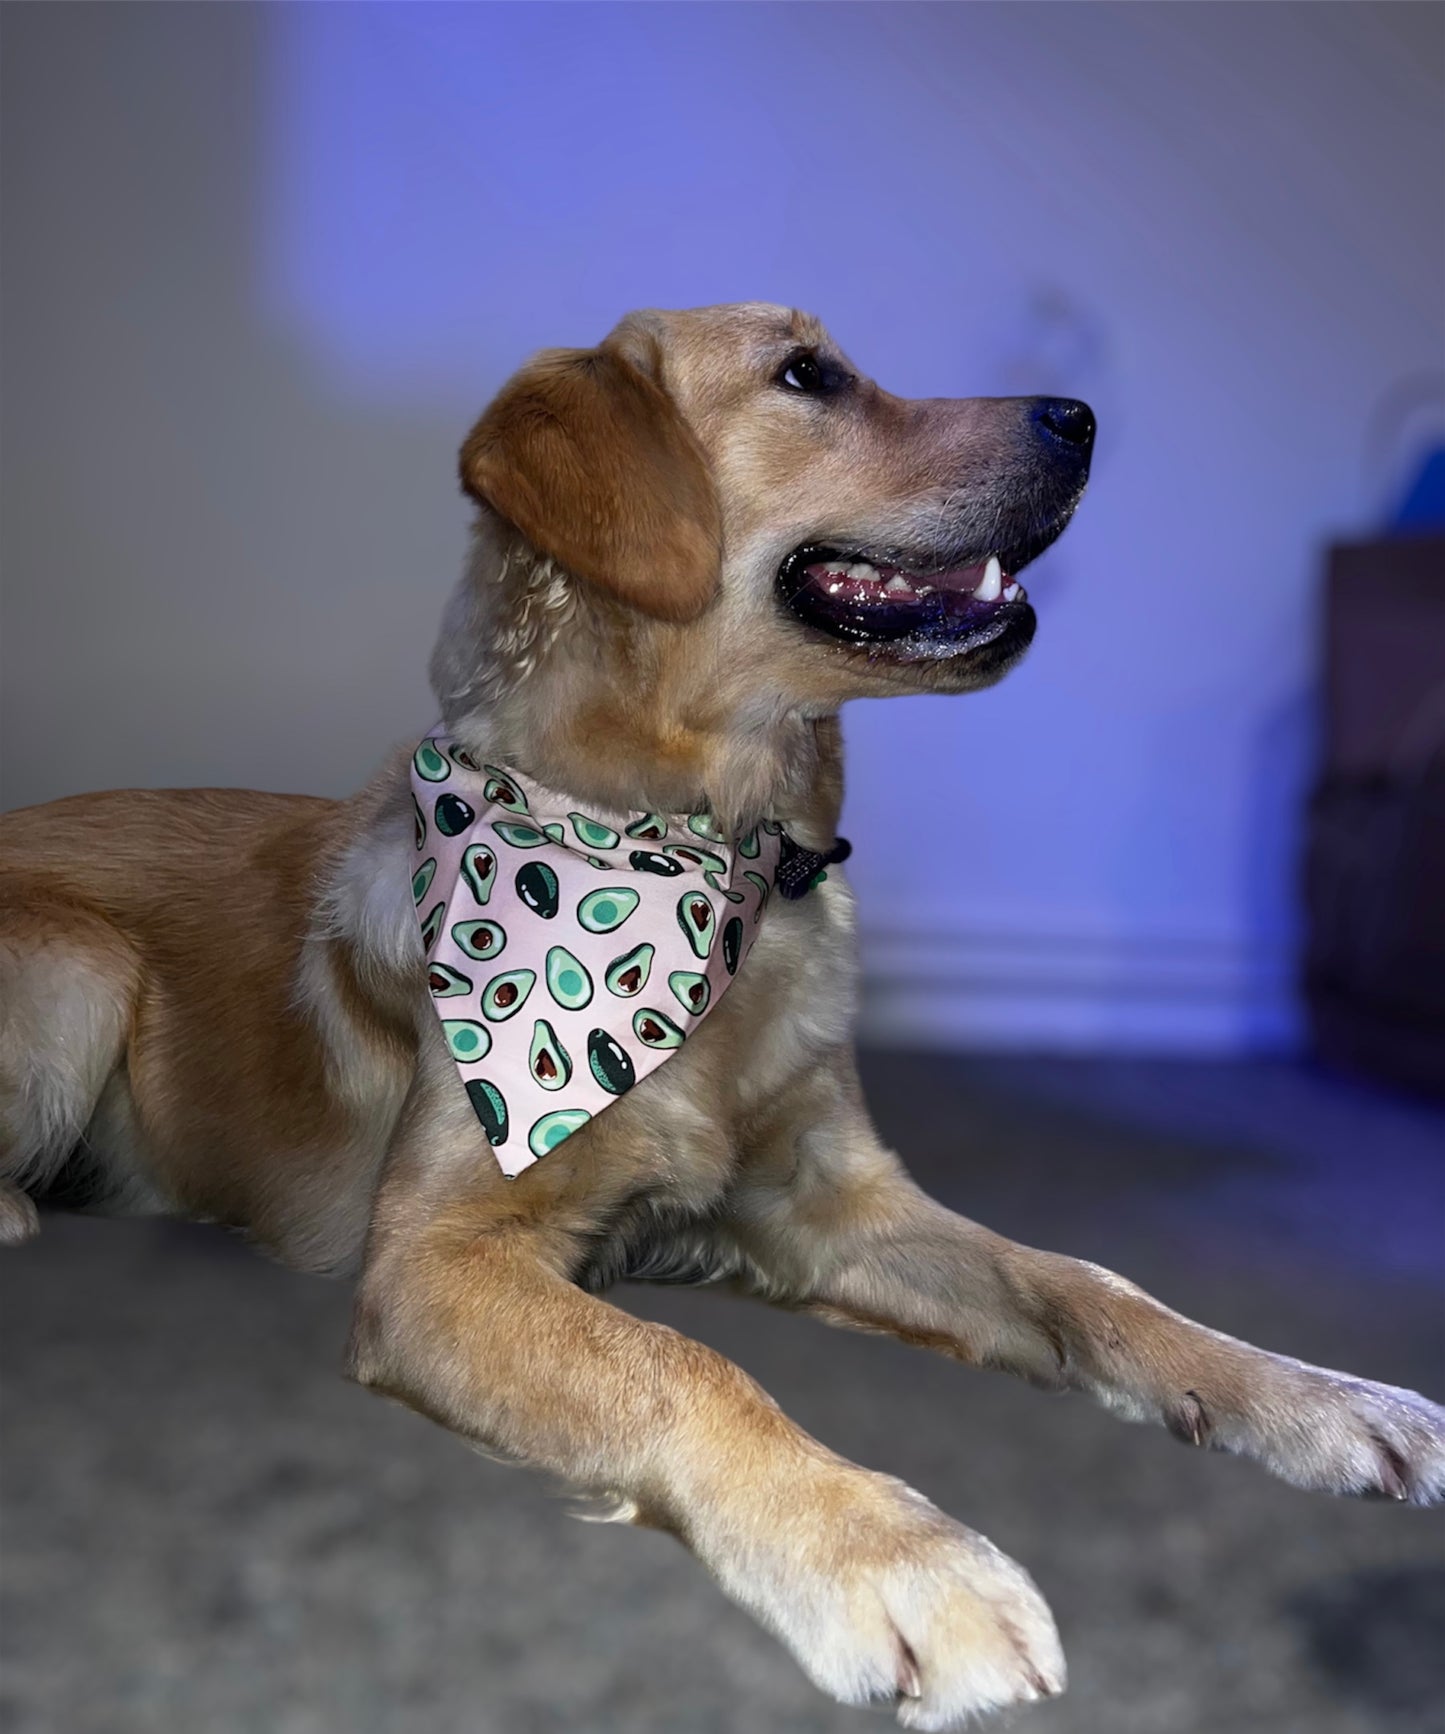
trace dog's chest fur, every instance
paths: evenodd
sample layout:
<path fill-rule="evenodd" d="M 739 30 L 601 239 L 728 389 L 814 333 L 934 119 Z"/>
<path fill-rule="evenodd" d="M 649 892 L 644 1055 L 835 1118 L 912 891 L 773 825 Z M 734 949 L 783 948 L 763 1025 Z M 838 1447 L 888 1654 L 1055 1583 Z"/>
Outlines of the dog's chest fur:
<path fill-rule="evenodd" d="M 856 1001 L 854 907 L 847 884 L 835 868 L 826 883 L 796 902 L 770 897 L 757 938 L 730 991 L 673 1057 L 537 1165 L 525 1186 L 555 1196 L 557 1214 L 591 1221 L 577 1278 L 595 1289 L 627 1275 L 660 1280 L 703 1280 L 723 1274 L 709 1228 L 759 1144 L 774 1138 L 796 1081 L 826 1053 L 849 1039 Z M 394 812 L 361 833 L 343 857 L 330 894 L 334 936 L 347 939 L 378 977 L 401 973 L 410 985 L 422 1042 L 436 1041 L 436 1018 L 422 981 L 420 945 L 404 867 L 409 866 L 410 822 Z M 499 1201 L 515 1183 L 501 1180 L 478 1125 L 467 1125 L 480 1161 L 479 1186 Z"/>

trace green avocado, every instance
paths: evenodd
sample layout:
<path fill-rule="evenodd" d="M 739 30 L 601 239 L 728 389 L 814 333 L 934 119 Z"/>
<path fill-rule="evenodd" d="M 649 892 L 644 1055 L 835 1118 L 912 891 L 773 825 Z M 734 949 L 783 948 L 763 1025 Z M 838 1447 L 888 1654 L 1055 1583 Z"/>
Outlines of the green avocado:
<path fill-rule="evenodd" d="M 627 887 L 609 887 L 590 892 L 580 900 L 577 911 L 578 921 L 585 930 L 596 933 L 610 932 L 621 926 L 637 908 L 640 902 L 639 892 Z"/>
<path fill-rule="evenodd" d="M 710 1000 L 710 984 L 705 976 L 687 971 L 672 971 L 668 978 L 669 987 L 682 1006 L 692 1015 L 699 1016 L 706 1010 Z"/>
<path fill-rule="evenodd" d="M 429 953 L 435 945 L 442 929 L 445 912 L 445 903 L 437 903 L 421 923 L 421 934 L 424 951 Z"/>
<path fill-rule="evenodd" d="M 683 1031 L 664 1013 L 650 1008 L 642 1008 L 635 1013 L 632 1020 L 634 1032 L 645 1046 L 655 1049 L 674 1049 L 680 1047 L 685 1039 Z"/>
<path fill-rule="evenodd" d="M 626 835 L 637 840 L 652 841 L 660 841 L 666 837 L 668 828 L 665 818 L 649 812 L 625 827 Z"/>
<path fill-rule="evenodd" d="M 453 793 L 446 793 L 438 797 L 434 809 L 434 817 L 437 830 L 445 837 L 455 837 L 467 830 L 475 820 L 475 812 L 471 806 Z"/>
<path fill-rule="evenodd" d="M 544 862 L 529 862 L 519 869 L 514 882 L 518 896 L 525 905 L 541 918 L 550 920 L 556 916 L 559 906 L 559 883 L 555 871 Z"/>
<path fill-rule="evenodd" d="M 533 826 L 503 821 L 493 821 L 492 829 L 506 842 L 515 847 L 522 848 L 535 848 L 547 840 L 542 832 Z"/>
<path fill-rule="evenodd" d="M 469 957 L 483 961 L 491 961 L 501 954 L 506 944 L 505 930 L 493 920 L 472 920 L 452 924 L 451 935 L 458 947 Z"/>
<path fill-rule="evenodd" d="M 619 997 L 633 997 L 641 991 L 649 977 L 655 950 L 652 944 L 644 943 L 615 959 L 607 969 L 604 978 L 608 990 Z"/>
<path fill-rule="evenodd" d="M 749 870 L 745 870 L 744 877 L 757 888 L 760 894 L 760 900 L 754 915 L 754 922 L 760 920 L 768 901 L 771 888 L 767 880 L 759 873 Z"/>
<path fill-rule="evenodd" d="M 545 967 L 547 986 L 555 1001 L 565 1009 L 580 1009 L 589 1004 L 593 996 L 592 979 L 583 964 L 566 948 L 560 945 L 551 947 L 547 954 Z"/>
<path fill-rule="evenodd" d="M 434 742 L 429 739 L 421 742 L 413 755 L 413 763 L 419 775 L 427 781 L 442 782 L 448 778 L 451 768 L 446 758 L 436 747 Z"/>
<path fill-rule="evenodd" d="M 546 838 L 555 844 L 563 844 L 566 839 L 565 829 L 560 823 L 553 822 L 543 825 L 543 833 Z"/>
<path fill-rule="evenodd" d="M 525 795 L 515 781 L 504 772 L 489 764 L 483 767 L 488 778 L 483 791 L 485 800 L 514 813 L 525 813 L 529 810 Z"/>
<path fill-rule="evenodd" d="M 500 1022 L 511 1018 L 525 1003 L 536 981 L 536 973 L 529 969 L 517 969 L 499 974 L 489 980 L 482 993 L 480 1003 L 484 1016 L 491 1021 Z"/>
<path fill-rule="evenodd" d="M 735 975 L 740 960 L 744 928 L 741 918 L 734 916 L 726 922 L 722 937 L 722 954 L 729 975 Z"/>
<path fill-rule="evenodd" d="M 456 997 L 470 993 L 473 985 L 469 978 L 447 965 L 434 961 L 428 967 L 428 984 L 434 998 Z"/>
<path fill-rule="evenodd" d="M 465 1086 L 468 1096 L 489 1141 L 494 1147 L 505 1143 L 508 1135 L 509 1121 L 505 1099 L 498 1088 L 486 1080 L 468 1079 Z"/>
<path fill-rule="evenodd" d="M 429 888 L 435 873 L 437 864 L 435 858 L 428 858 L 416 871 L 412 879 L 412 889 L 414 902 L 419 904 Z"/>
<path fill-rule="evenodd" d="M 455 763 L 472 772 L 480 772 L 481 768 L 469 752 L 465 748 L 453 743 L 448 746 L 447 751 Z"/>
<path fill-rule="evenodd" d="M 544 1156 L 589 1120 L 591 1116 L 586 1110 L 575 1109 L 571 1110 L 559 1110 L 544 1116 L 534 1123 L 528 1137 L 529 1148 L 536 1157 Z"/>
<path fill-rule="evenodd" d="M 426 840 L 426 821 L 421 807 L 414 793 L 412 799 L 414 818 L 414 830 L 415 846 L 418 851 L 423 850 Z"/>
<path fill-rule="evenodd" d="M 628 1054 L 611 1034 L 601 1029 L 593 1029 L 588 1036 L 588 1058 L 590 1070 L 598 1083 L 612 1095 L 621 1095 L 632 1087 L 636 1080 L 635 1070 Z"/>
<path fill-rule="evenodd" d="M 464 1063 L 480 1060 L 489 1052 L 492 1042 L 491 1034 L 483 1025 L 471 1020 L 457 1020 L 443 1019 L 442 1024 L 453 1058 Z"/>
<path fill-rule="evenodd" d="M 669 845 L 664 846 L 665 853 L 683 860 L 690 867 L 703 869 L 717 874 L 727 871 L 727 864 L 722 858 L 711 851 L 695 845 Z"/>
<path fill-rule="evenodd" d="M 695 814 L 690 816 L 687 821 L 688 828 L 694 835 L 709 841 L 720 842 L 725 841 L 720 832 L 711 814 Z"/>
<path fill-rule="evenodd" d="M 620 846 L 621 839 L 617 832 L 579 812 L 573 811 L 567 816 L 579 841 L 591 849 L 611 849 Z"/>
<path fill-rule="evenodd" d="M 705 959 L 711 948 L 716 930 L 716 918 L 711 902 L 699 892 L 691 891 L 683 894 L 677 905 L 677 919 L 696 956 Z"/>
<path fill-rule="evenodd" d="M 558 1039 L 550 1022 L 539 1018 L 534 1025 L 534 1032 L 529 1051 L 529 1067 L 534 1078 L 541 1087 L 550 1091 L 564 1088 L 572 1076 L 572 1061 L 565 1048 Z"/>
<path fill-rule="evenodd" d="M 705 872 L 704 879 L 711 889 L 720 893 L 724 898 L 733 903 L 739 903 L 745 901 L 744 894 L 720 883 L 718 875 L 712 872 Z"/>
<path fill-rule="evenodd" d="M 601 858 L 590 854 L 585 854 L 582 858 L 588 865 L 596 869 L 606 871 L 611 869 L 611 864 Z"/>
<path fill-rule="evenodd" d="M 461 863 L 461 872 L 477 903 L 483 905 L 488 902 L 495 882 L 496 872 L 496 856 L 490 847 L 484 844 L 474 844 L 465 849 Z"/>
<path fill-rule="evenodd" d="M 757 858 L 760 852 L 760 846 L 757 829 L 752 829 L 740 841 L 738 846 L 740 855 L 750 859 Z"/>

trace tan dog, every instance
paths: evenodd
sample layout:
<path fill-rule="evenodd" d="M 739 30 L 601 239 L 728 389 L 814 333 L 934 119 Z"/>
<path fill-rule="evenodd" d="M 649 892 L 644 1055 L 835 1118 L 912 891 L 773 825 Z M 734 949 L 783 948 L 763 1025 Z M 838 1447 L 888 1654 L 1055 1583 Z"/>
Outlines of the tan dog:
<path fill-rule="evenodd" d="M 550 1471 L 632 1519 L 671 1530 L 836 1698 L 896 1700 L 901 1723 L 930 1730 L 1061 1690 L 1065 1672 L 1051 1615 L 1022 1569 L 905 1486 L 840 1459 L 793 1424 L 741 1371 L 700 1345 L 614 1309 L 593 1292 L 622 1275 L 733 1279 L 765 1296 L 1095 1397 L 1119 1413 L 1254 1459 L 1299 1486 L 1428 1502 L 1445 1493 L 1445 1413 L 1418 1396 L 1285 1360 L 1188 1322 L 1107 1270 L 1005 1241 L 922 1196 L 870 1127 L 849 1051 L 856 987 L 852 899 L 839 874 L 799 902 L 770 901 L 753 954 L 726 998 L 666 1065 L 514 1181 L 501 1176 L 459 1082 L 431 1003 L 409 882 L 414 844 L 404 755 L 347 803 L 218 790 L 84 796 L 7 816 L 0 835 L 0 1224 L 11 1241 L 36 1230 L 35 1198 L 112 1211 L 164 1211 L 240 1225 L 296 1267 L 359 1272 L 349 1371 L 488 1449 Z M 506 386 L 462 448 L 462 482 L 480 506 L 473 556 L 449 609 L 432 672 L 448 729 L 476 755 L 611 809 L 710 812 L 730 831 L 772 818 L 810 848 L 830 847 L 841 793 L 837 707 L 853 696 L 973 689 L 997 679 L 1028 645 L 1035 619 L 1013 575 L 1063 529 L 1086 480 L 1094 421 L 1083 405 L 1048 400 L 902 402 L 857 375 L 815 320 L 771 306 L 632 315 L 596 350 L 544 354 Z"/>

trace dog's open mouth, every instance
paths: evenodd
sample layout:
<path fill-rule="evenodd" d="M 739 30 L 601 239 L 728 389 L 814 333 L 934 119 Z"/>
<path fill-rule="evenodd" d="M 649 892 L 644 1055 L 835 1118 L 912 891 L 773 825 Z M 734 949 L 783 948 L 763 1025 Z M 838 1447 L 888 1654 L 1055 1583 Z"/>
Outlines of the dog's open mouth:
<path fill-rule="evenodd" d="M 1037 623 L 1025 591 L 1014 574 L 1032 555 L 1021 549 L 1010 566 L 1010 555 L 991 554 L 973 563 L 930 568 L 904 565 L 820 545 L 806 545 L 794 551 L 780 567 L 777 582 L 781 599 L 798 620 L 835 638 L 867 648 L 872 654 L 910 660 L 956 656 L 991 644 L 1008 653 L 1021 652 L 1031 640 Z"/>

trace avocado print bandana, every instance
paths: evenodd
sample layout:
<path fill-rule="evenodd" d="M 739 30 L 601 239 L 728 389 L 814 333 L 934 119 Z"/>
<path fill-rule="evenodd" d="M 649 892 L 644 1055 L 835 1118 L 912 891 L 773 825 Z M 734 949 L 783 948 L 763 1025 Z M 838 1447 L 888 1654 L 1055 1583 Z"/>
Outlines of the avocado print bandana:
<path fill-rule="evenodd" d="M 579 811 L 572 799 L 473 758 L 454 741 L 436 730 L 419 745 L 411 763 L 417 861 L 412 883 L 435 1007 L 468 1096 L 504 1173 L 515 1177 L 669 1058 L 718 1002 L 746 958 L 784 860 L 783 895 L 802 895 L 828 858 L 797 847 L 769 822 L 734 843 L 719 837 L 709 816 Z"/>

